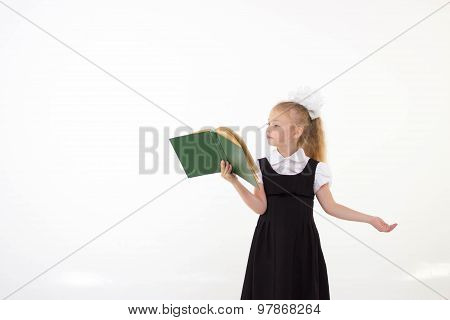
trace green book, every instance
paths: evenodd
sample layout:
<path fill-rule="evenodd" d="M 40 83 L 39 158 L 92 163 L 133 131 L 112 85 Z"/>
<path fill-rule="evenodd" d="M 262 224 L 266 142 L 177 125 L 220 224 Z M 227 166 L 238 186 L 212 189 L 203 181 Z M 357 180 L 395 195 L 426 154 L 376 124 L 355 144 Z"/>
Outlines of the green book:
<path fill-rule="evenodd" d="M 227 160 L 232 166 L 232 172 L 244 179 L 254 186 L 259 188 L 258 168 L 245 143 L 240 136 L 231 129 L 226 127 L 220 127 L 213 129 L 207 129 L 198 131 L 185 135 L 174 137 L 169 139 L 186 174 L 190 178 L 209 174 L 220 173 L 221 171 L 220 160 Z"/>

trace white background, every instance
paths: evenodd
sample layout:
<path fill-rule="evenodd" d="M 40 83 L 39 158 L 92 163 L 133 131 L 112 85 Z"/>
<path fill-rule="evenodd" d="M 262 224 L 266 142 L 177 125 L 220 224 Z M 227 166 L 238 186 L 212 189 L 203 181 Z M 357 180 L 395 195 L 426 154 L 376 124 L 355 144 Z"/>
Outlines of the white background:
<path fill-rule="evenodd" d="M 185 177 L 168 140 L 184 122 L 197 131 L 205 126 L 263 126 L 272 107 L 299 85 L 322 86 L 326 102 L 323 112 L 328 148 L 328 162 L 333 174 L 332 194 L 338 203 L 399 225 L 390 233 L 380 233 L 370 225 L 331 218 L 315 202 L 315 219 L 327 265 L 331 299 L 439 299 L 450 296 L 449 172 L 446 166 L 449 160 L 450 44 L 448 40 L 450 6 L 445 7 L 343 74 L 346 70 L 443 5 L 443 1 L 263 1 L 10 1 L 0 3 L 0 295 L 12 299 L 239 299 L 252 236 L 258 216 L 245 205 L 231 185 L 218 174 L 184 180 L 164 194 L 160 194 Z M 152 127 L 161 130 L 157 140 L 145 140 L 148 147 L 159 142 L 157 161 L 146 159 L 147 168 L 157 165 L 157 173 L 139 174 L 139 127 Z M 263 127 L 260 134 L 245 140 L 256 159 L 268 152 Z M 15 293 L 16 290 L 146 203 L 140 210 Z M 123 82 L 174 116 L 169 115 L 129 88 Z"/>

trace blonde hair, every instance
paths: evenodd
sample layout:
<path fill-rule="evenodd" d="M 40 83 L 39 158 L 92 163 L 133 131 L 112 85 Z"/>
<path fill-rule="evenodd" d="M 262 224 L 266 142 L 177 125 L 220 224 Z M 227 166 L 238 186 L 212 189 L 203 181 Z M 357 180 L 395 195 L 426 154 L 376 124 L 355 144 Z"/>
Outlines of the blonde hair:
<path fill-rule="evenodd" d="M 322 162 L 326 162 L 326 145 L 322 119 L 319 117 L 313 120 L 311 118 L 306 107 L 298 103 L 290 101 L 282 101 L 272 108 L 283 113 L 286 112 L 288 116 L 292 119 L 295 124 L 305 128 L 297 143 L 297 146 L 303 148 L 306 155 L 309 157 Z"/>

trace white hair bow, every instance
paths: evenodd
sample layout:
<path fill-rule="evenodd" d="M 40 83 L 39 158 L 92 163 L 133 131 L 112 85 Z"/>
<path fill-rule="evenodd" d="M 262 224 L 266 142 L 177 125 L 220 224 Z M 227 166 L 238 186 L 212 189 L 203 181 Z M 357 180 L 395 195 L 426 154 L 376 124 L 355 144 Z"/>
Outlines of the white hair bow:
<path fill-rule="evenodd" d="M 306 107 L 312 120 L 316 118 L 320 117 L 320 112 L 322 107 L 324 103 L 324 100 L 322 96 L 319 91 L 315 92 L 308 86 L 301 86 L 293 91 L 289 91 L 289 100 L 296 102 Z"/>

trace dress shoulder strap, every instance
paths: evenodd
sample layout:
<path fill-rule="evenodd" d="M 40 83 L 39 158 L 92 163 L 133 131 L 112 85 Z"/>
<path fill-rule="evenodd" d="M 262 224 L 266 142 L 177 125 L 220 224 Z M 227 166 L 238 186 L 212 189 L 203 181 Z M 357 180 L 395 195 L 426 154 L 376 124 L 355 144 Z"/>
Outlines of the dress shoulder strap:
<path fill-rule="evenodd" d="M 267 168 L 266 167 L 267 161 L 268 161 L 266 157 L 262 157 L 264 158 L 258 158 L 257 161 L 258 159 L 260 169 L 262 174 L 266 172 L 267 172 Z"/>
<path fill-rule="evenodd" d="M 311 158 L 310 158 L 307 163 L 302 173 L 303 176 L 310 176 L 314 178 L 315 176 L 316 169 L 319 162 L 318 160 Z"/>
<path fill-rule="evenodd" d="M 257 159 L 261 173 L 263 173 L 263 160 L 262 162 L 263 158 L 259 158 Z"/>

